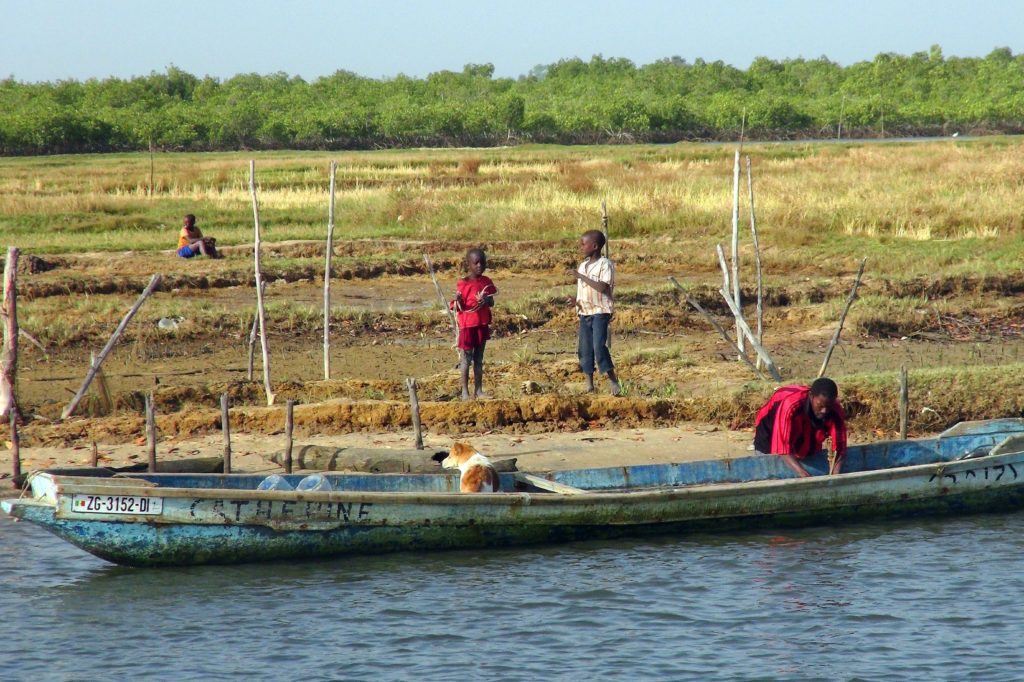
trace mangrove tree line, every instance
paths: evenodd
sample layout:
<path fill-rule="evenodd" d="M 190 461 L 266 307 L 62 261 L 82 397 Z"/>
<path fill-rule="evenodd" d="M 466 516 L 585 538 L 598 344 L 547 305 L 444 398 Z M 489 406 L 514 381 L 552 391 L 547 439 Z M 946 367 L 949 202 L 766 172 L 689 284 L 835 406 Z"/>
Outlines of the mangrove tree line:
<path fill-rule="evenodd" d="M 537 67 L 517 79 L 495 78 L 492 64 L 467 64 L 461 72 L 441 71 L 422 78 L 373 79 L 342 71 L 309 82 L 286 74 L 242 74 L 225 80 L 196 76 L 175 67 L 139 78 L 23 83 L 12 77 L 0 82 L 0 153 L 7 155 L 155 149 L 174 150 L 297 149 L 348 149 L 411 146 L 484 146 L 530 142 L 581 143 L 733 139 L 744 125 L 748 135 L 760 138 L 896 136 L 961 132 L 1020 132 L 1024 127 L 1024 57 L 1000 47 L 983 58 L 945 58 L 937 45 L 907 56 L 889 53 L 843 67 L 826 58 L 774 60 L 759 57 L 744 70 L 719 62 L 670 58 L 641 66 L 622 58 L 569 59 Z"/>

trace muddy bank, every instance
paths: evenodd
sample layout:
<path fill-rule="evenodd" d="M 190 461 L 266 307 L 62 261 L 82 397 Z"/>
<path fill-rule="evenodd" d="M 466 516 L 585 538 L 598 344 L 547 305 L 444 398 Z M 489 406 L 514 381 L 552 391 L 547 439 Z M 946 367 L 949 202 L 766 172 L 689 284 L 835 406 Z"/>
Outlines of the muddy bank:
<path fill-rule="evenodd" d="M 683 398 L 637 398 L 594 395 L 531 395 L 518 398 L 477 401 L 421 401 L 421 420 L 429 434 L 476 432 L 528 433 L 597 430 L 613 428 L 667 427 L 686 422 L 708 423 L 735 430 L 750 430 L 755 412 L 773 390 L 773 385 L 757 382 L 737 390 Z M 964 420 L 1024 416 L 1024 396 L 1017 390 L 1024 378 L 1024 365 L 980 369 L 970 374 L 955 370 L 935 370 L 916 373 L 911 380 L 911 432 L 920 434 L 938 431 Z M 281 386 L 278 400 L 293 399 L 304 403 L 294 407 L 294 423 L 297 436 L 331 435 L 361 432 L 394 432 L 411 428 L 411 415 L 408 403 L 396 400 L 352 400 L 327 398 L 331 388 L 321 385 L 307 393 L 302 385 Z M 897 379 L 895 374 L 847 378 L 841 382 L 841 396 L 854 436 L 862 440 L 893 437 L 898 426 Z M 68 446 L 86 442 L 121 443 L 136 441 L 144 432 L 144 419 L 140 413 L 54 422 L 41 416 L 25 425 L 22 436 L 26 445 Z M 204 394 L 196 393 L 197 405 L 157 416 L 158 431 L 166 436 L 192 437 L 220 431 L 219 392 L 212 390 Z M 231 410 L 231 430 L 271 435 L 281 433 L 284 427 L 283 407 L 240 406 Z M 258 391 L 253 384 L 247 390 Z"/>

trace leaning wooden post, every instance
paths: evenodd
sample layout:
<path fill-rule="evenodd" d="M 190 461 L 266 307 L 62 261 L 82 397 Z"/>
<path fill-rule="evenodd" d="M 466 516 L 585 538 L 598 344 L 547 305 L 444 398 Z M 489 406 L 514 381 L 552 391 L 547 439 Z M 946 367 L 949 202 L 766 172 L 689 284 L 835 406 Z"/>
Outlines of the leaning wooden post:
<path fill-rule="evenodd" d="M 156 472 L 156 430 L 155 417 L 154 396 L 152 390 L 147 394 L 145 403 L 146 417 L 146 432 L 148 459 L 148 470 L 151 474 Z"/>
<path fill-rule="evenodd" d="M 91 450 L 90 461 L 91 467 L 96 468 L 98 465 L 98 449 L 96 441 L 92 441 L 91 446 Z"/>
<path fill-rule="evenodd" d="M 740 150 L 736 149 L 734 160 L 733 187 L 732 224 L 732 241 L 731 245 L 732 271 L 732 289 L 733 299 L 739 309 L 742 309 L 741 291 L 739 277 L 740 262 L 739 257 L 739 197 L 740 175 Z M 744 349 L 743 337 L 737 324 L 737 344 L 740 349 Z"/>
<path fill-rule="evenodd" d="M 105 375 L 102 369 L 98 367 L 95 377 L 98 391 L 102 405 L 103 414 L 110 414 L 113 408 L 113 401 L 106 380 Z M 95 353 L 91 353 L 90 356 L 91 365 L 96 365 L 96 360 Z"/>
<path fill-rule="evenodd" d="M 231 447 L 230 427 L 229 412 L 229 399 L 227 393 L 223 393 L 220 400 L 221 406 L 221 412 L 222 430 L 224 443 L 223 466 L 223 474 L 232 474 L 231 458 L 232 456 Z"/>
<path fill-rule="evenodd" d="M 669 279 L 676 288 L 680 290 L 688 303 L 703 316 L 738 355 L 761 379 L 766 380 L 767 378 L 755 364 L 750 359 L 744 352 L 740 350 L 728 335 L 724 328 L 694 299 L 685 290 L 674 277 L 669 277 Z"/>
<path fill-rule="evenodd" d="M 782 378 L 774 362 L 765 348 L 759 343 L 742 316 L 741 312 L 732 299 L 730 294 L 724 287 L 720 292 L 734 316 L 738 327 L 743 335 L 744 333 L 755 351 L 762 360 L 766 368 L 773 379 L 781 382 Z"/>
<path fill-rule="evenodd" d="M 18 248 L 8 247 L 4 267 L 3 301 L 1 313 L 4 319 L 3 350 L 0 359 L 0 415 L 8 415 L 11 431 L 12 473 L 15 480 L 20 480 L 21 473 L 20 452 L 20 441 L 17 428 L 18 412 L 15 391 L 17 362 L 18 334 L 16 295 L 16 271 L 19 254 Z"/>
<path fill-rule="evenodd" d="M 412 421 L 415 437 L 415 448 L 419 450 L 424 449 L 419 406 L 417 392 L 417 383 L 415 378 L 410 377 L 405 380 L 408 387 L 409 393 Z"/>
<path fill-rule="evenodd" d="M 826 353 L 822 364 L 818 374 L 818 379 L 824 375 L 835 347 L 839 340 L 847 314 L 853 302 L 862 277 L 866 261 L 866 256 L 861 261 L 855 281 L 852 287 L 845 306 L 839 319 L 837 327 Z"/>
<path fill-rule="evenodd" d="M 285 431 L 286 441 L 284 465 L 286 474 L 291 474 L 293 469 L 292 455 L 293 443 L 293 414 L 294 400 L 287 400 L 286 404 L 285 425 Z"/>
<path fill-rule="evenodd" d="M 754 194 L 752 182 L 751 159 L 747 155 L 746 163 L 748 187 L 750 222 L 750 227 L 754 252 L 757 286 L 756 331 L 758 342 L 763 344 L 763 295 L 762 268 L 756 224 Z"/>
<path fill-rule="evenodd" d="M 899 427 L 901 440 L 906 440 L 908 435 L 909 398 L 908 373 L 906 366 L 901 366 L 900 373 L 899 415 L 900 423 Z"/>
<path fill-rule="evenodd" d="M 131 320 L 145 301 L 153 292 L 161 282 L 161 274 L 154 274 L 149 284 L 142 293 L 139 298 L 122 320 L 90 368 L 82 385 L 69 404 L 62 412 L 61 419 L 65 419 L 72 414 L 84 396 L 89 386 L 108 354 L 109 354 Z"/>
<path fill-rule="evenodd" d="M 331 263 L 333 251 L 334 218 L 335 202 L 336 161 L 332 160 L 330 164 L 330 192 L 324 279 L 324 317 L 323 356 L 324 380 L 330 380 L 330 313 Z"/>
<path fill-rule="evenodd" d="M 250 176 L 249 181 L 253 207 L 254 219 L 254 265 L 257 295 L 258 315 L 262 353 L 264 386 L 267 404 L 272 406 L 274 402 L 274 396 L 271 386 L 270 375 L 269 352 L 267 343 L 266 322 L 263 281 L 261 270 L 261 226 L 255 179 L 255 161 L 250 159 Z"/>
<path fill-rule="evenodd" d="M 729 272 L 725 255 L 724 250 L 721 244 L 716 244 L 716 250 L 723 278 L 723 288 L 727 290 L 731 289 Z"/>

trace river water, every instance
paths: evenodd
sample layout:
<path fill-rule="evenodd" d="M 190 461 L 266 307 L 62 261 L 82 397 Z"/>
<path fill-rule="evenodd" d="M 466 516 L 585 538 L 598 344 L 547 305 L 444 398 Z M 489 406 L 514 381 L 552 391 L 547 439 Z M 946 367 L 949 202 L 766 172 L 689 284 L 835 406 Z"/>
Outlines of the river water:
<path fill-rule="evenodd" d="M 17 523 L 0 512 L 0 680 L 276 679 L 313 680 L 603 680 L 607 679 L 726 680 L 1024 680 L 1024 512 L 943 520 L 919 520 L 800 530 L 588 543 L 509 550 L 406 554 L 320 561 L 170 569 L 126 569 L 107 564 L 26 523 Z"/>

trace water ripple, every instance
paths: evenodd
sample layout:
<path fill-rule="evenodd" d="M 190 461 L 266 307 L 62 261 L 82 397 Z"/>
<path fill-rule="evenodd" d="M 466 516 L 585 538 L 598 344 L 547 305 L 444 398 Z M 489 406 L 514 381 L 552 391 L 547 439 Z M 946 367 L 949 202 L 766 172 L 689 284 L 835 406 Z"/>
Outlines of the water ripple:
<path fill-rule="evenodd" d="M 0 518 L 0 612 L 14 657 L 0 652 L 0 669 L 17 671 L 13 678 L 55 679 L 168 678 L 188 681 L 285 676 L 315 680 L 462 679 L 630 679 L 1019 680 L 1024 663 L 1018 644 L 1024 634 L 1024 619 L 1016 599 L 1024 586 L 1024 537 L 1019 532 L 1024 513 L 949 520 L 593 543 L 514 550 L 433 553 L 242 566 L 141 570 L 112 567 L 29 525 Z"/>

